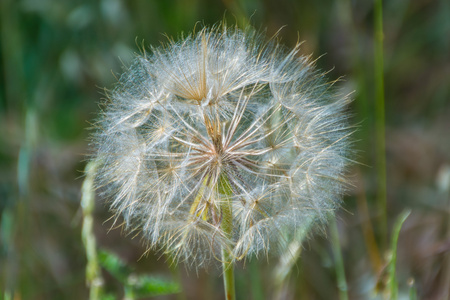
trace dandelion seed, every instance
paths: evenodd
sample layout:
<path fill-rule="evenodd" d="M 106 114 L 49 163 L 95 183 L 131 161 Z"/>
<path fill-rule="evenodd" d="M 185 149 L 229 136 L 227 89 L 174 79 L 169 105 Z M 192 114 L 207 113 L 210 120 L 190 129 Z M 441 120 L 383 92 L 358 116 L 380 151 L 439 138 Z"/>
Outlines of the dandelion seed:
<path fill-rule="evenodd" d="M 177 42 L 171 41 L 162 48 L 151 48 L 151 54 L 137 57 L 112 91 L 99 120 L 97 132 L 93 139 L 96 150 L 94 160 L 98 163 L 97 186 L 110 201 L 112 210 L 124 218 L 127 229 L 141 231 L 150 248 L 158 248 L 178 259 L 196 267 L 205 266 L 215 260 L 221 260 L 221 251 L 226 250 L 231 260 L 238 260 L 254 254 L 268 254 L 282 244 L 280 231 L 289 230 L 294 232 L 314 222 L 319 225 L 325 222 L 329 214 L 338 206 L 347 181 L 344 175 L 347 162 L 349 132 L 345 110 L 349 101 L 347 97 L 339 95 L 309 59 L 299 55 L 299 46 L 289 51 L 275 42 L 266 43 L 261 35 L 251 30 L 245 31 L 224 27 L 206 28 Z"/>

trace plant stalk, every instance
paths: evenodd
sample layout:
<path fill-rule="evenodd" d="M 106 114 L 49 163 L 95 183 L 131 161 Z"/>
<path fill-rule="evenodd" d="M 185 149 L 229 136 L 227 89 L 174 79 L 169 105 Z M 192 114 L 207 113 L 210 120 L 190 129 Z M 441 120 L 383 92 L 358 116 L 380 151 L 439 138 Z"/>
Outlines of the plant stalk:
<path fill-rule="evenodd" d="M 340 245 L 339 232 L 338 232 L 336 216 L 332 215 L 330 222 L 330 226 L 332 243 L 332 250 L 335 260 L 335 268 L 338 286 L 339 292 L 339 300 L 349 300 L 348 293 L 348 289 L 345 274 L 345 269 L 344 264 L 343 257 Z"/>
<path fill-rule="evenodd" d="M 384 71 L 383 48 L 383 38 L 384 40 L 383 27 L 382 0 L 376 0 L 374 9 L 375 11 L 375 59 L 374 63 L 375 73 L 375 115 L 376 137 L 377 178 L 378 182 L 377 201 L 380 218 L 381 248 L 384 250 L 386 249 L 387 235 L 387 224 L 386 183 L 386 166 L 385 143 L 385 107 L 384 84 Z"/>
<path fill-rule="evenodd" d="M 222 249 L 223 268 L 224 274 L 223 273 L 224 279 L 225 296 L 227 300 L 235 300 L 235 292 L 234 271 L 234 263 L 232 262 L 232 258 L 228 250 L 226 249 Z"/>
<path fill-rule="evenodd" d="M 228 238 L 231 238 L 232 232 L 232 209 L 231 202 L 232 190 L 228 179 L 226 175 L 222 174 L 220 178 L 218 186 L 220 195 L 223 195 L 224 201 L 221 206 L 222 220 L 221 227 L 224 232 Z M 223 246 L 222 251 L 222 262 L 224 281 L 225 299 L 230 300 L 235 300 L 235 290 L 234 269 L 233 256 L 230 252 L 230 250 Z"/>
<path fill-rule="evenodd" d="M 392 256 L 390 260 L 388 269 L 389 275 L 389 285 L 390 299 L 394 300 L 398 300 L 398 283 L 396 277 L 396 270 L 397 250 L 398 240 L 401 228 L 403 224 L 412 211 L 410 210 L 404 210 L 396 220 L 393 229 L 391 240 L 391 250 Z"/>
<path fill-rule="evenodd" d="M 94 176 L 96 166 L 95 162 L 89 162 L 85 168 L 86 177 L 82 185 L 82 193 L 81 206 L 83 213 L 82 238 L 83 244 L 84 244 L 87 258 L 86 277 L 87 284 L 90 290 L 89 300 L 97 300 L 101 299 L 103 288 L 103 281 L 97 255 L 96 240 L 93 232 L 94 222 L 93 213 L 95 205 Z"/>

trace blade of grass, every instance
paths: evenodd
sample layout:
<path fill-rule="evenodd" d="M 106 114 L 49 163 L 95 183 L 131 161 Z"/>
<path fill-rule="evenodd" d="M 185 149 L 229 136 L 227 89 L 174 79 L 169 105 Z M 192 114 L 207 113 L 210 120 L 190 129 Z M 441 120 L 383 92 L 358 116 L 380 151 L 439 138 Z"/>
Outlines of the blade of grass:
<path fill-rule="evenodd" d="M 169 267 L 173 277 L 175 280 L 175 281 L 179 283 L 180 287 L 180 291 L 177 295 L 177 300 L 186 300 L 186 297 L 184 291 L 183 293 L 182 279 L 182 275 L 180 269 L 172 255 L 168 254 L 167 256 L 167 260 L 169 263 Z"/>
<path fill-rule="evenodd" d="M 260 268 L 257 262 L 256 258 L 252 259 L 249 263 L 250 267 L 250 273 L 251 289 L 252 299 L 255 300 L 262 300 L 264 299 L 264 295 L 262 283 L 262 280 L 260 272 Z"/>
<path fill-rule="evenodd" d="M 446 204 L 447 209 L 450 208 L 450 166 L 446 166 L 441 168 L 440 172 L 438 174 L 437 180 L 438 192 L 443 199 L 443 203 L 447 203 Z M 450 252 L 448 251 L 444 254 L 442 266 L 442 276 L 440 282 L 440 292 L 439 296 L 443 299 L 450 299 L 450 289 L 449 285 L 450 279 Z M 445 235 L 447 239 L 450 239 L 450 218 L 448 218 L 447 221 L 446 235 Z"/>
<path fill-rule="evenodd" d="M 21 4 L 12 0 L 0 1 L 0 60 L 3 74 L 7 74 L 2 80 L 2 107 L 5 113 L 20 116 L 17 120 L 21 123 L 24 116 L 25 122 L 24 128 L 20 128 L 24 135 L 22 139 L 17 159 L 16 170 L 17 195 L 13 196 L 11 206 L 6 209 L 12 215 L 12 222 L 9 230 L 11 234 L 8 249 L 5 266 L 6 279 L 4 283 L 5 295 L 13 299 L 24 298 L 31 298 L 39 280 L 29 275 L 34 273 L 36 262 L 33 255 L 36 251 L 32 245 L 32 225 L 34 221 L 30 206 L 32 196 L 31 186 L 34 149 L 36 145 L 38 124 L 35 106 L 30 100 L 29 80 L 27 80 L 28 71 L 24 54 L 24 41 L 26 34 L 21 23 Z"/>
<path fill-rule="evenodd" d="M 375 83 L 375 117 L 376 139 L 376 163 L 378 187 L 377 190 L 377 200 L 378 210 L 380 214 L 380 221 L 379 225 L 381 238 L 381 248 L 386 250 L 387 232 L 386 199 L 386 168 L 385 145 L 385 109 L 384 86 L 384 71 L 383 48 L 383 41 L 384 37 L 383 30 L 383 21 L 382 0 L 376 0 L 374 9 L 375 17 L 374 31 L 375 41 L 374 57 Z"/>
<path fill-rule="evenodd" d="M 311 219 L 309 224 L 303 227 L 304 228 L 299 228 L 294 237 L 292 238 L 287 237 L 288 234 L 285 232 L 286 237 L 285 240 L 289 242 L 282 248 L 285 249 L 281 253 L 279 261 L 275 268 L 273 272 L 273 278 L 275 289 L 275 295 L 274 299 L 284 299 L 285 297 L 284 291 L 288 287 L 290 274 L 291 274 L 292 270 L 298 261 L 300 257 L 302 250 L 302 246 L 307 234 L 310 230 L 313 223 Z"/>
<path fill-rule="evenodd" d="M 332 250 L 335 261 L 335 268 L 339 293 L 339 300 L 348 300 L 348 289 L 346 280 L 345 275 L 345 270 L 343 258 L 341 249 L 340 244 L 339 234 L 337 226 L 336 216 L 332 215 L 330 222 L 330 229 L 332 245 Z"/>
<path fill-rule="evenodd" d="M 408 283 L 409 287 L 409 300 L 417 300 L 417 291 L 416 291 L 414 279 L 411 278 Z"/>
<path fill-rule="evenodd" d="M 11 207 L 6 207 L 3 211 L 1 215 L 0 224 L 0 248 L 3 253 L 2 253 L 6 259 L 3 264 L 2 277 L 0 277 L 3 290 L 4 299 L 6 300 L 13 299 L 14 286 L 15 282 L 12 282 L 16 278 L 11 278 L 11 272 L 14 268 L 15 261 L 12 260 L 14 248 L 14 235 L 15 231 L 14 212 L 12 204 Z"/>
<path fill-rule="evenodd" d="M 372 130 L 373 116 L 369 107 L 369 92 L 367 86 L 367 68 L 364 64 L 362 44 L 357 28 L 353 21 L 352 2 L 348 0 L 336 3 L 339 5 L 339 16 L 350 34 L 351 40 L 351 50 L 352 52 L 351 59 L 353 70 L 353 77 L 356 82 L 355 101 L 355 105 L 356 111 L 355 115 L 357 123 L 360 124 L 357 133 L 356 131 L 357 139 L 361 141 L 355 148 L 359 149 L 363 152 L 370 153 L 369 143 L 367 141 L 367 137 L 372 135 Z M 377 242 L 375 236 L 372 223 L 365 186 L 365 179 L 362 174 L 359 165 L 356 172 L 358 178 L 359 186 L 356 199 L 364 239 L 374 273 L 379 273 L 383 265 Z M 370 164 L 368 156 L 362 156 L 359 162 L 363 165 Z"/>
<path fill-rule="evenodd" d="M 389 283 L 390 299 L 398 299 L 398 283 L 396 277 L 396 269 L 397 249 L 399 234 L 403 224 L 411 212 L 411 210 L 407 210 L 402 212 L 396 220 L 394 225 L 393 230 L 391 241 L 391 254 L 392 256 L 389 265 Z"/>
<path fill-rule="evenodd" d="M 373 269 L 375 274 L 377 274 L 382 270 L 383 264 L 379 250 L 376 240 L 370 216 L 365 189 L 364 186 L 362 179 L 358 181 L 362 183 L 356 195 L 357 203 L 358 214 L 360 218 L 363 235 L 366 246 Z M 358 168 L 357 176 L 362 177 Z"/>

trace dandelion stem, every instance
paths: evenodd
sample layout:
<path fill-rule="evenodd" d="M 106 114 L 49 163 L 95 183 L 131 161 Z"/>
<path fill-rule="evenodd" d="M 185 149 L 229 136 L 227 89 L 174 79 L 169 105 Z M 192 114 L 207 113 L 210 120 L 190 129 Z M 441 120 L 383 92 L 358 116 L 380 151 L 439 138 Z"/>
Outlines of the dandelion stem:
<path fill-rule="evenodd" d="M 233 193 L 228 179 L 226 175 L 222 173 L 219 180 L 218 186 L 220 194 L 224 196 L 224 201 L 221 207 L 222 219 L 221 225 L 222 229 L 229 238 L 232 234 L 232 216 L 231 197 Z M 235 300 L 234 266 L 233 259 L 232 255 L 227 247 L 222 247 L 222 261 L 223 270 L 225 294 L 225 298 L 228 300 Z"/>
<path fill-rule="evenodd" d="M 232 258 L 231 255 L 227 249 L 223 248 L 222 251 L 223 265 L 224 275 L 224 279 L 225 295 L 227 300 L 235 300 L 235 293 L 234 272 L 234 265 L 231 261 Z"/>

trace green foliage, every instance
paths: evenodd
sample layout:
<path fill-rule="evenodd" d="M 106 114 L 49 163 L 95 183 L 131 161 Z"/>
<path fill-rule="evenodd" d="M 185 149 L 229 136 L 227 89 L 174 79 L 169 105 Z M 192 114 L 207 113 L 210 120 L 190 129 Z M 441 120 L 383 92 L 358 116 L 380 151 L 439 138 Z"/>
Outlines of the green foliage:
<path fill-rule="evenodd" d="M 398 299 L 398 283 L 396 275 L 397 250 L 398 240 L 401 228 L 404 223 L 411 212 L 411 210 L 404 210 L 398 217 L 394 225 L 391 240 L 391 258 L 389 264 L 389 281 L 390 299 L 394 300 Z"/>
<path fill-rule="evenodd" d="M 119 281 L 124 286 L 125 294 L 127 299 L 133 299 L 178 293 L 182 290 L 178 283 L 159 277 L 142 274 L 142 275 L 135 274 L 134 269 L 129 266 L 115 254 L 105 250 L 100 250 L 98 256 L 100 265 L 104 268 Z"/>
<path fill-rule="evenodd" d="M 132 273 L 132 269 L 126 265 L 126 263 L 122 261 L 119 257 L 109 252 L 103 250 L 98 252 L 98 257 L 100 265 L 108 271 L 112 275 L 118 280 L 123 283 L 127 283 L 128 278 Z"/>
<path fill-rule="evenodd" d="M 269 37 L 280 29 L 280 41 L 290 47 L 302 40 L 301 54 L 325 55 L 316 61 L 319 68 L 330 71 L 330 78 L 345 76 L 341 85 L 356 98 L 350 111 L 361 128 L 356 132 L 355 147 L 359 152 L 354 159 L 362 164 L 350 171 L 355 177 L 355 189 L 350 190 L 339 217 L 341 221 L 340 242 L 350 299 L 372 299 L 375 288 L 373 282 L 385 280 L 378 277 L 388 262 L 376 245 L 383 237 L 377 201 L 377 171 L 384 171 L 376 158 L 381 148 L 375 128 L 384 124 L 386 157 L 386 202 L 387 224 L 393 224 L 399 213 L 409 206 L 414 211 L 409 218 L 410 226 L 402 229 L 402 238 L 394 242 L 402 265 L 393 264 L 396 280 L 385 284 L 398 286 L 398 298 L 423 299 L 448 299 L 449 282 L 444 275 L 449 273 L 448 253 L 435 252 L 448 240 L 448 190 L 444 196 L 435 185 L 440 173 L 450 165 L 449 139 L 450 93 L 449 59 L 450 47 L 450 4 L 448 0 L 424 1 L 383 1 L 383 70 L 377 64 L 377 73 L 384 71 L 384 120 L 375 98 L 374 25 L 374 1 L 222 0 L 163 0 L 141 1 L 106 0 L 97 1 L 81 0 L 2 0 L 0 4 L 0 213 L 1 217 L 0 288 L 5 299 L 85 299 L 89 296 L 86 281 L 86 254 L 80 239 L 82 220 L 79 202 L 85 155 L 91 153 L 86 137 L 97 113 L 99 100 L 104 97 L 103 87 L 111 88 L 122 68 L 129 66 L 133 53 L 166 40 L 162 33 L 175 36 L 182 31 L 190 33 L 196 22 L 212 25 L 225 18 L 230 25 L 251 23 L 257 28 L 266 29 Z M 286 288 L 293 299 L 337 299 L 336 276 L 328 253 L 333 253 L 329 241 L 316 236 L 301 246 L 301 264 L 294 258 Z M 241 282 L 236 285 L 238 299 L 250 299 L 251 286 L 265 293 L 260 299 L 270 299 L 275 259 L 264 261 L 253 259 L 250 264 L 238 265 L 236 271 Z M 107 234 L 112 222 L 102 223 L 110 216 L 101 200 L 92 209 L 92 229 L 98 245 L 116 252 L 126 243 L 130 254 L 137 259 L 146 249 L 114 230 Z M 215 290 L 221 292 L 221 278 L 208 273 L 190 274 L 190 289 L 184 293 L 188 299 L 215 299 Z M 149 257 L 139 261 L 138 273 L 164 274 L 169 269 L 151 253 Z M 115 299 L 120 296 L 111 294 L 124 286 L 113 274 L 104 278 L 108 294 L 102 299 Z M 412 274 L 415 282 L 408 287 L 405 283 Z M 175 299 L 181 293 L 167 298 Z"/>
<path fill-rule="evenodd" d="M 152 276 L 142 275 L 132 280 L 132 287 L 137 298 L 141 298 L 145 297 L 178 293 L 181 291 L 179 284 L 168 280 Z"/>
<path fill-rule="evenodd" d="M 344 261 L 341 248 L 339 234 L 337 224 L 336 216 L 332 216 L 330 222 L 330 230 L 331 236 L 332 250 L 335 261 L 335 268 L 337 280 L 337 285 L 339 292 L 339 300 L 349 300 L 348 293 L 348 288 L 345 274 Z"/>

